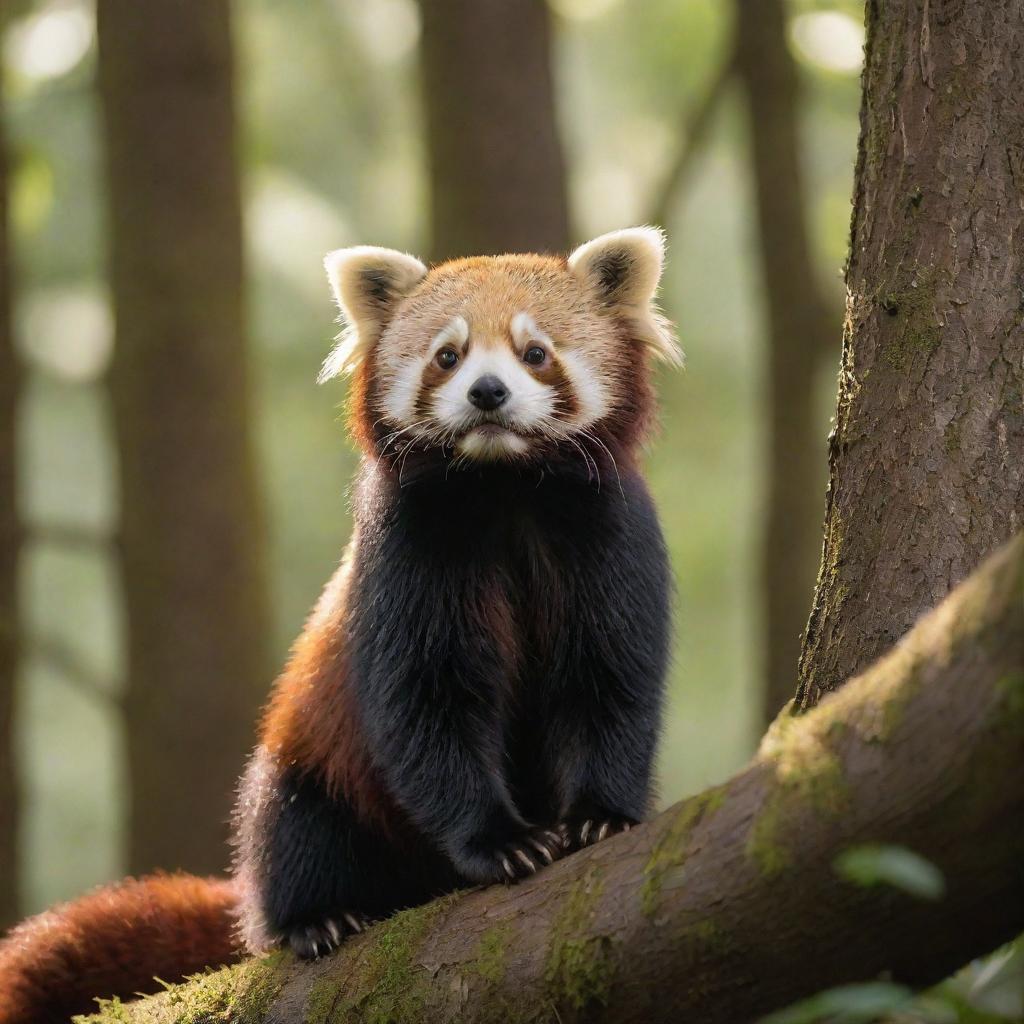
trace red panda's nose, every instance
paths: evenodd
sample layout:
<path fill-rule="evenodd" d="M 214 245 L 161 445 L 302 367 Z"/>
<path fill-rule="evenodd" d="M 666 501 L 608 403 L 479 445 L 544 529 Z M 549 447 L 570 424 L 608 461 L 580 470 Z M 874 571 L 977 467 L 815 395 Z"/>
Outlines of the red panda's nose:
<path fill-rule="evenodd" d="M 476 380 L 470 388 L 468 394 L 469 401 L 476 407 L 484 411 L 493 411 L 505 403 L 509 397 L 509 390 L 498 377 L 491 375 L 484 375 Z"/>

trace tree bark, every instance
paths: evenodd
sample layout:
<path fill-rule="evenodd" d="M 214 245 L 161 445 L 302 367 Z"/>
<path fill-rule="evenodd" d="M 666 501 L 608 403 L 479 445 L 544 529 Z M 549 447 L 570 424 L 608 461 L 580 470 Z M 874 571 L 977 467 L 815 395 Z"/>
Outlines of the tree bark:
<path fill-rule="evenodd" d="M 736 64 L 744 89 L 749 115 L 752 171 L 764 298 L 767 309 L 767 435 L 764 440 L 767 493 L 760 542 L 760 583 L 762 596 L 763 718 L 766 725 L 792 697 L 801 644 L 814 589 L 815 571 L 820 552 L 820 488 L 825 482 L 820 468 L 815 403 L 816 371 L 831 348 L 833 330 L 838 355 L 838 313 L 834 321 L 818 280 L 806 215 L 807 204 L 799 138 L 800 80 L 785 37 L 785 11 L 781 0 L 736 0 Z"/>
<path fill-rule="evenodd" d="M 132 872 L 181 867 L 203 873 L 224 868 L 228 820 L 237 772 L 251 743 L 254 715 L 269 675 L 267 599 L 262 561 L 262 512 L 251 438 L 243 283 L 241 218 L 229 11 L 227 0 L 100 0 L 98 4 L 99 74 L 107 155 L 112 282 L 117 338 L 111 385 L 121 476 L 122 581 L 128 628 L 126 723 L 130 793 L 129 866 Z"/>
<path fill-rule="evenodd" d="M 14 711 L 21 634 L 18 597 L 18 557 L 21 537 L 16 500 L 17 452 L 16 425 L 20 387 L 20 368 L 14 345 L 12 306 L 12 251 L 9 215 L 9 173 L 3 115 L 3 88 L 0 80 L 0 930 L 18 919 L 19 875 L 17 855 L 19 808 L 16 768 Z M 0 15 L 0 30 L 4 20 Z"/>
<path fill-rule="evenodd" d="M 913 986 L 937 981 L 968 959 L 994 948 L 1024 927 L 1024 541 L 1021 536 L 994 556 L 880 661 L 804 717 L 780 716 L 751 766 L 723 786 L 681 803 L 654 820 L 545 870 L 537 879 L 513 888 L 491 887 L 400 914 L 315 965 L 279 957 L 235 967 L 117 1012 L 117 1020 L 138 1022 L 194 1019 L 256 1022 L 439 1021 L 591 1021 L 738 1024 L 834 985 L 873 978 L 883 971 Z M 866 841 L 899 844 L 931 860 L 945 874 L 946 894 L 938 902 L 920 901 L 895 889 L 861 888 L 842 879 L 832 865 L 840 851 Z M 813 943 L 813 970 L 807 970 L 809 943 Z"/>
<path fill-rule="evenodd" d="M 822 563 L 800 664 L 797 704 L 805 709 L 885 650 L 990 550 L 1024 523 L 1024 246 L 1024 106 L 1020 101 L 1020 70 L 1024 41 L 1024 17 L 1019 0 L 995 0 L 982 4 L 914 0 L 902 4 L 867 4 L 866 65 L 847 281 L 848 296 L 836 426 L 830 441 L 830 476 Z"/>
<path fill-rule="evenodd" d="M 503 252 L 563 252 L 569 245 L 569 219 L 564 160 L 557 130 L 551 62 L 550 12 L 544 0 L 419 0 L 422 17 L 421 57 L 431 192 L 431 252 L 436 259 Z"/>

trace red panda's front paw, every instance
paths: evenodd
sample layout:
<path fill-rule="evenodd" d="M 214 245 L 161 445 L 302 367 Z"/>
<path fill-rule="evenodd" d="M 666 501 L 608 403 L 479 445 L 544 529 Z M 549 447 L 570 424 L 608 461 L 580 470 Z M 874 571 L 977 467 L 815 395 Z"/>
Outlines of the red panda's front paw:
<path fill-rule="evenodd" d="M 362 932 L 371 922 L 364 914 L 346 912 L 334 918 L 325 919 L 322 923 L 305 926 L 298 926 L 287 931 L 284 938 L 287 944 L 297 956 L 303 959 L 317 959 L 330 953 L 341 944 L 344 939 L 350 935 Z"/>
<path fill-rule="evenodd" d="M 504 881 L 513 882 L 530 876 L 540 868 L 550 864 L 563 856 L 566 851 L 562 837 L 556 832 L 549 829 L 537 828 L 529 831 L 494 851 L 494 858 L 499 869 L 499 878 Z"/>
<path fill-rule="evenodd" d="M 561 822 L 557 829 L 568 851 L 575 851 L 591 845 L 617 833 L 628 831 L 634 825 L 638 823 L 634 820 L 620 817 L 594 818 Z"/>
<path fill-rule="evenodd" d="M 566 851 L 561 836 L 551 829 L 535 828 L 525 831 L 514 838 L 493 848 L 479 848 L 464 859 L 462 868 L 468 877 L 480 882 L 514 882 L 530 876 L 543 867 L 562 857 Z"/>

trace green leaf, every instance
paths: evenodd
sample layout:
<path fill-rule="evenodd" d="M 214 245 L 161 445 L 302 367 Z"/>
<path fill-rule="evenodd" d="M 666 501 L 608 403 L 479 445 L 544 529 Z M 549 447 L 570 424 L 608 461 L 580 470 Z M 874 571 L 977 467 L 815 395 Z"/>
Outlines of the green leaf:
<path fill-rule="evenodd" d="M 880 1015 L 905 1008 L 913 1000 L 913 993 L 905 987 L 889 983 L 875 982 L 837 987 L 821 993 L 762 1019 L 759 1024 L 816 1024 L 825 1020 L 832 1024 L 866 1024 Z"/>
<path fill-rule="evenodd" d="M 836 858 L 834 866 L 838 874 L 855 884 L 866 887 L 888 884 L 921 899 L 938 900 L 945 894 L 944 876 L 936 866 L 911 850 L 896 845 L 866 844 L 847 849 Z"/>

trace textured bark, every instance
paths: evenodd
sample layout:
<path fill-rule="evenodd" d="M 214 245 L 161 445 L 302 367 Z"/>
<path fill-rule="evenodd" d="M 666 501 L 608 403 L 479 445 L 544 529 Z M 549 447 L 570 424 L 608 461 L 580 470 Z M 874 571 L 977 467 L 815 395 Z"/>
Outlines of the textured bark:
<path fill-rule="evenodd" d="M 233 786 L 252 737 L 254 713 L 268 682 L 268 614 L 261 554 L 261 511 L 249 422 L 249 385 L 243 305 L 242 240 L 228 3 L 222 0 L 99 0 L 99 78 L 107 152 L 113 290 L 117 339 L 111 385 L 121 476 L 122 579 L 128 627 L 126 730 L 130 787 L 129 868 L 135 873 L 159 867 L 207 872 L 222 869 Z"/>
<path fill-rule="evenodd" d="M 1024 929 L 1024 536 L 992 558 L 883 659 L 804 717 L 780 716 L 751 766 L 723 786 L 677 805 L 649 823 L 566 860 L 517 888 L 492 887 L 401 914 L 317 964 L 297 964 L 286 958 L 237 967 L 118 1012 L 117 1021 L 219 1020 L 240 1022 L 455 1021 L 592 1021 L 739 1024 L 832 985 L 872 978 L 883 972 L 912 985 L 926 985 Z M 932 860 L 944 873 L 947 894 L 937 902 L 919 901 L 894 889 L 863 888 L 840 879 L 832 865 L 838 852 L 864 841 L 901 844 Z"/>
<path fill-rule="evenodd" d="M 767 364 L 766 509 L 760 542 L 764 672 L 763 717 L 766 725 L 792 697 L 801 644 L 814 589 L 815 572 L 820 552 L 820 485 L 824 483 L 819 461 L 819 441 L 815 419 L 815 378 L 821 359 L 832 350 L 833 335 L 838 356 L 839 315 L 834 318 L 816 276 L 817 267 L 812 255 L 798 126 L 801 83 L 785 37 L 785 12 L 782 0 L 736 0 L 737 67 L 747 100 L 762 279 L 767 310 Z"/>
<path fill-rule="evenodd" d="M 798 704 L 805 709 L 885 650 L 998 543 L 1020 527 L 1024 518 L 1024 246 L 1024 106 L 1021 102 L 1021 68 L 1024 57 L 1024 5 L 1018 0 L 972 3 L 932 0 L 882 4 L 874 0 L 867 7 L 866 65 L 847 282 L 848 302 L 836 426 L 831 441 L 825 541 L 815 601 L 801 657 Z"/>
<path fill-rule="evenodd" d="M 421 56 L 432 203 L 431 222 L 431 252 L 436 259 L 478 254 L 564 251 L 569 244 L 568 209 L 564 161 L 556 123 L 552 72 L 550 15 L 545 0 L 419 0 L 422 17 Z"/>
<path fill-rule="evenodd" d="M 20 535 L 16 501 L 16 480 L 17 458 L 16 431 L 20 370 L 14 346 L 12 314 L 12 257 L 8 210 L 9 182 L 6 142 L 3 131 L 2 83 L 0 83 L 0 929 L 18 919 L 18 875 L 17 845 L 19 811 L 14 742 L 14 705 L 19 660 L 20 628 L 17 592 L 17 569 Z M 0 29 L 4 19 L 0 15 Z"/>

